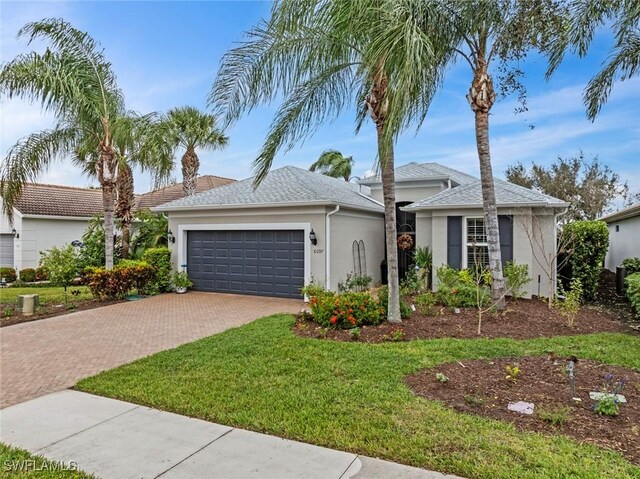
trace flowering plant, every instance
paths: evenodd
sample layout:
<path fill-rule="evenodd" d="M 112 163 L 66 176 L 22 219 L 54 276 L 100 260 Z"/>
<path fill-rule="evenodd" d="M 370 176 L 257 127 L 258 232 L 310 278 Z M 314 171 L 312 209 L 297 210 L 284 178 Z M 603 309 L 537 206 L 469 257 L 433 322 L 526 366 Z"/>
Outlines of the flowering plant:
<path fill-rule="evenodd" d="M 338 329 L 350 329 L 364 325 L 379 324 L 383 317 L 384 311 L 379 302 L 367 292 L 349 292 L 337 293 L 329 291 L 319 290 L 315 286 L 311 297 L 306 287 L 303 291 L 309 297 L 309 307 L 316 322 L 323 326 Z"/>

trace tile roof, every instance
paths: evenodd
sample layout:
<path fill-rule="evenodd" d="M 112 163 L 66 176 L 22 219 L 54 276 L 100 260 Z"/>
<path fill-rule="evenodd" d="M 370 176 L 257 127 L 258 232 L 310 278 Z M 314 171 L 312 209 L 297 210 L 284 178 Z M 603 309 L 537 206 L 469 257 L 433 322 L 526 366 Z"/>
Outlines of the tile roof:
<path fill-rule="evenodd" d="M 183 182 L 157 189 L 137 196 L 136 201 L 136 209 L 152 208 L 184 197 L 183 188 Z M 197 177 L 196 192 L 198 193 L 235 182 L 237 180 L 211 175 L 205 175 Z"/>
<path fill-rule="evenodd" d="M 182 210 L 192 208 L 218 208 L 255 205 L 260 206 L 284 206 L 288 204 L 314 203 L 319 204 L 333 204 L 383 212 L 383 208 L 379 203 L 358 191 L 358 185 L 292 166 L 286 166 L 269 172 L 263 182 L 255 190 L 253 186 L 253 177 L 187 197 L 173 201 L 155 209 L 159 211 Z"/>
<path fill-rule="evenodd" d="M 477 207 L 482 206 L 482 192 L 480 179 L 471 183 L 445 190 L 435 195 L 411 204 L 406 207 L 407 210 L 444 208 L 453 207 Z M 569 204 L 561 200 L 524 187 L 495 178 L 496 201 L 498 206 L 536 206 L 565 207 Z"/>
<path fill-rule="evenodd" d="M 43 184 L 28 183 L 24 185 L 22 194 L 14 206 L 22 215 L 37 215 L 79 217 L 90 217 L 103 213 L 102 189 L 95 189 Z"/>
<path fill-rule="evenodd" d="M 395 181 L 405 181 L 427 179 L 450 179 L 454 182 L 460 185 L 466 184 L 478 180 L 477 178 L 460 171 L 448 167 L 437 163 L 420 163 L 413 162 L 400 166 L 395 169 Z M 359 183 L 367 185 L 381 183 L 380 175 L 376 176 L 362 179 Z"/>

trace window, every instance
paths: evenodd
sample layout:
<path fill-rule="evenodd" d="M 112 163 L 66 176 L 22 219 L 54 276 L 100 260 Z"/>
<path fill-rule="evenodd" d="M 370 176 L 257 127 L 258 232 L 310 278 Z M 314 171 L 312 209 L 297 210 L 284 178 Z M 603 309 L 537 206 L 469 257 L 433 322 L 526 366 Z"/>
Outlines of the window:
<path fill-rule="evenodd" d="M 488 248 L 487 237 L 483 217 L 468 217 L 466 220 L 465 245 L 466 249 L 465 260 L 466 260 L 465 267 L 471 267 L 475 265 L 483 268 L 489 266 Z"/>

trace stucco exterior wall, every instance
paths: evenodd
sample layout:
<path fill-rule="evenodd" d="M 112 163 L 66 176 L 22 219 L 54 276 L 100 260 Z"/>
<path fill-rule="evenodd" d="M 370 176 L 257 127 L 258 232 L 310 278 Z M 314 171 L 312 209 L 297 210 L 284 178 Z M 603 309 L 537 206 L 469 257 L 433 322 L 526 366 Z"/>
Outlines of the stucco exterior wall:
<path fill-rule="evenodd" d="M 76 219 L 52 219 L 28 217 L 21 217 L 16 215 L 14 219 L 14 227 L 21 237 L 14 239 L 14 262 L 17 270 L 37 267 L 40 259 L 40 252 L 47 250 L 54 246 L 59 247 L 65 246 L 75 240 L 80 240 L 87 228 L 90 220 L 86 218 Z"/>
<path fill-rule="evenodd" d="M 640 215 L 635 217 L 628 218 L 613 222 L 608 224 L 609 234 L 609 249 L 605 261 L 605 266 L 608 270 L 615 271 L 616 267 L 620 266 L 624 259 L 634 257 L 640 257 Z"/>
<path fill-rule="evenodd" d="M 176 238 L 176 243 L 170 245 L 172 252 L 172 261 L 174 268 L 179 269 L 182 260 L 186 263 L 186 232 L 180 234 L 181 229 L 188 225 L 239 225 L 237 229 L 242 229 L 242 225 L 253 224 L 309 223 L 310 228 L 314 230 L 318 241 L 317 245 L 312 245 L 309 240 L 305 237 L 305 253 L 310 254 L 310 269 L 309 273 L 318 284 L 325 284 L 325 251 L 326 247 L 325 216 L 328 209 L 323 206 L 314 206 L 312 207 L 296 207 L 250 208 L 219 210 L 204 210 L 184 212 L 167 212 L 169 228 Z"/>
<path fill-rule="evenodd" d="M 367 275 L 371 276 L 373 285 L 381 283 L 381 271 L 380 266 L 383 259 L 385 250 L 384 243 L 385 234 L 384 229 L 384 218 L 382 214 L 371 213 L 342 209 L 330 217 L 331 250 L 330 277 L 330 289 L 337 290 L 339 282 L 345 280 L 348 273 L 353 273 L 354 267 L 353 248 L 353 242 L 363 240 L 365 247 L 366 269 Z"/>
<path fill-rule="evenodd" d="M 531 209 L 499 209 L 498 213 L 502 215 L 513 215 L 514 219 L 513 228 L 513 259 L 518 264 L 527 264 L 532 281 L 524 287 L 525 297 L 533 295 L 547 296 L 549 292 L 548 267 L 548 255 L 555 251 L 553 211 L 548 209 L 533 211 L 533 217 Z M 479 209 L 462 209 L 438 210 L 418 212 L 416 219 L 416 245 L 421 246 L 430 246 L 433 257 L 433 286 L 437 290 L 437 278 L 434 272 L 437 268 L 447 263 L 447 216 L 483 216 L 483 210 Z M 535 232 L 535 240 L 532 232 Z"/>

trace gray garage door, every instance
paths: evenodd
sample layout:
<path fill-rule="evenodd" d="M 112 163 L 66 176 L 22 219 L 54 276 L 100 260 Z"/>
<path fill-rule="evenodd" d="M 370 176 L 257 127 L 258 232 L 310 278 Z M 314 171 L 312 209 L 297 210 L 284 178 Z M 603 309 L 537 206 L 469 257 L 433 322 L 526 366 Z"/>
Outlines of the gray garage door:
<path fill-rule="evenodd" d="M 283 297 L 302 298 L 300 290 L 304 285 L 304 234 L 303 230 L 281 231 L 264 231 L 188 231 L 187 270 L 196 290 Z"/>
<path fill-rule="evenodd" d="M 13 234 L 0 234 L 0 267 L 14 267 L 14 239 Z"/>

